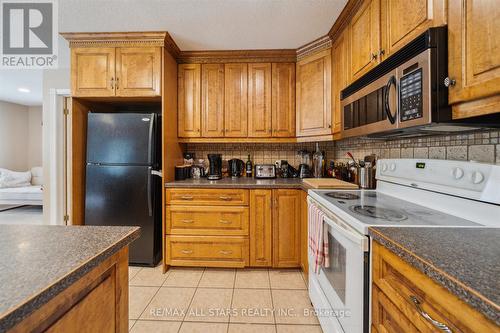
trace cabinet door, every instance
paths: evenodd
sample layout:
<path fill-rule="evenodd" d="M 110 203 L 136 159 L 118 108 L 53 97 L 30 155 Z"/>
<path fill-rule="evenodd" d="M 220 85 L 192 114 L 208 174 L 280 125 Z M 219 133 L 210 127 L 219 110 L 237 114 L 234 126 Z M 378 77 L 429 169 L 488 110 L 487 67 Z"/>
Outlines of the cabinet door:
<path fill-rule="evenodd" d="M 273 211 L 273 267 L 300 267 L 300 234 L 301 212 L 301 190 L 295 190 L 279 189 L 273 191 L 273 198 L 274 202 Z"/>
<path fill-rule="evenodd" d="M 445 25 L 446 19 L 445 0 L 382 0 L 381 6 L 382 20 L 381 32 L 382 42 L 381 56 L 385 58 L 399 49 L 431 27 Z"/>
<path fill-rule="evenodd" d="M 250 266 L 259 266 L 270 267 L 272 264 L 272 190 L 250 190 Z"/>
<path fill-rule="evenodd" d="M 202 137 L 224 137 L 224 64 L 202 64 L 202 97 L 201 101 L 202 123 Z"/>
<path fill-rule="evenodd" d="M 272 137 L 295 137 L 295 125 L 296 121 L 295 114 L 295 63 L 272 63 Z"/>
<path fill-rule="evenodd" d="M 201 133 L 200 132 L 201 115 L 200 108 L 200 68 L 201 68 L 200 64 L 181 64 L 178 68 L 178 137 L 199 137 Z"/>
<path fill-rule="evenodd" d="M 116 81 L 115 83 L 117 96 L 129 96 L 133 97 L 154 96 L 161 96 L 161 47 L 134 47 L 132 48 L 116 48 Z"/>
<path fill-rule="evenodd" d="M 332 102 L 333 110 L 332 114 L 333 120 L 333 133 L 336 134 L 341 132 L 342 128 L 342 115 L 340 95 L 341 91 L 347 86 L 348 69 L 347 62 L 348 64 L 347 40 L 346 36 L 348 31 L 344 31 L 336 40 L 332 47 Z"/>
<path fill-rule="evenodd" d="M 250 63 L 248 66 L 248 137 L 271 137 L 271 123 L 272 119 L 271 106 L 271 63 Z"/>
<path fill-rule="evenodd" d="M 72 89 L 72 95 L 76 97 L 100 97 L 115 96 L 115 91 L 114 81 L 115 79 L 115 48 L 73 48 L 71 51 L 71 67 Z"/>
<path fill-rule="evenodd" d="M 309 136 L 331 134 L 331 50 L 329 49 L 313 55 L 297 63 L 297 83 L 296 87 L 297 95 L 297 136 Z"/>
<path fill-rule="evenodd" d="M 349 24 L 349 42 L 351 67 L 351 81 L 354 81 L 368 71 L 378 64 L 378 56 L 380 48 L 380 11 L 379 0 L 365 0 L 362 6 L 351 20 Z"/>
<path fill-rule="evenodd" d="M 300 194 L 301 208 L 301 223 L 300 236 L 301 242 L 300 251 L 301 255 L 300 259 L 301 265 L 302 270 L 306 278 L 306 282 L 309 273 L 308 268 L 309 270 L 308 259 L 308 213 L 307 192 L 302 190 Z"/>
<path fill-rule="evenodd" d="M 247 101 L 247 64 L 233 63 L 235 64 L 225 64 L 225 100 L 224 115 L 225 137 L 247 137 L 248 132 L 247 127 L 248 108 Z"/>
<path fill-rule="evenodd" d="M 457 0 L 449 1 L 448 34 L 449 45 L 448 52 L 449 62 L 448 67 L 450 79 L 456 80 L 455 85 L 449 87 L 449 103 L 465 102 L 487 97 L 489 98 L 475 103 L 471 103 L 470 107 L 454 106 L 453 113 L 453 118 L 463 118 L 496 112 L 500 112 L 500 35 L 498 31 L 500 16 L 500 7 L 498 2 L 485 0 Z"/>

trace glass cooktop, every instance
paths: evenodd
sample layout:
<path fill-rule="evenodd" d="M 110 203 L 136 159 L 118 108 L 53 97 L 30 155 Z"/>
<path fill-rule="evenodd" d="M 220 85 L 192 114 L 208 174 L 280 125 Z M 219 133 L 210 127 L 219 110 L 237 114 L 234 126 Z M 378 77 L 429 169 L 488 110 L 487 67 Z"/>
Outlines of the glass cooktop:
<path fill-rule="evenodd" d="M 314 190 L 317 194 L 328 202 L 327 207 L 331 209 L 328 205 L 332 205 L 341 210 L 365 224 L 372 225 L 417 225 L 440 226 L 480 226 L 480 224 L 451 215 L 387 195 L 381 193 L 374 190 L 330 191 L 332 190 Z"/>

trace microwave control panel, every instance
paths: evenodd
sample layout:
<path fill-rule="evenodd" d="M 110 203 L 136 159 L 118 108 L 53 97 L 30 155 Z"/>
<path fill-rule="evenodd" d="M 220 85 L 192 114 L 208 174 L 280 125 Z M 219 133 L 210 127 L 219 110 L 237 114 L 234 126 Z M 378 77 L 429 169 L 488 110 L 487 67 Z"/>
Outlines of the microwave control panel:
<path fill-rule="evenodd" d="M 400 121 L 402 122 L 423 117 L 423 95 L 422 80 L 423 82 L 422 68 L 420 68 L 408 74 L 403 76 L 400 80 Z"/>

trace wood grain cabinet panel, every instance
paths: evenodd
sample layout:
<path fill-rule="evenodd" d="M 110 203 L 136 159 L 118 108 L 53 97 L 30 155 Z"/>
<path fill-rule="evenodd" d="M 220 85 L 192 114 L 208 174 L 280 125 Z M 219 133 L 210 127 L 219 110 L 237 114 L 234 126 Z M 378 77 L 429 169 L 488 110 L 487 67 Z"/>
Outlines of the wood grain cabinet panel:
<path fill-rule="evenodd" d="M 250 193 L 250 265 L 255 266 L 268 267 L 272 266 L 272 190 L 265 190 L 251 190 Z"/>
<path fill-rule="evenodd" d="M 300 237 L 301 241 L 300 250 L 301 251 L 300 260 L 302 270 L 306 278 L 306 282 L 308 279 L 309 270 L 308 259 L 308 213 L 307 192 L 302 190 L 300 194 L 301 208 L 301 220 Z"/>
<path fill-rule="evenodd" d="M 272 75 L 271 68 L 271 63 L 248 63 L 248 137 L 270 137 L 272 133 L 271 132 L 272 113 L 271 108 L 271 92 L 272 94 L 271 79 Z"/>
<path fill-rule="evenodd" d="M 296 80 L 295 75 L 295 63 L 272 63 L 272 137 L 294 137 L 295 135 L 296 118 L 295 101 L 295 84 Z"/>
<path fill-rule="evenodd" d="M 361 7 L 350 21 L 348 29 L 349 30 L 350 66 L 351 71 L 350 76 L 350 82 L 354 81 L 367 72 L 379 63 L 380 39 L 380 0 L 365 0 Z"/>
<path fill-rule="evenodd" d="M 343 113 L 341 107 L 340 93 L 347 86 L 348 80 L 348 49 L 347 30 L 345 30 L 335 41 L 332 47 L 332 106 L 333 110 L 332 112 L 333 134 L 339 134 L 342 130 L 342 119 Z"/>
<path fill-rule="evenodd" d="M 115 96 L 115 91 L 114 83 L 115 77 L 115 48 L 71 48 L 71 69 L 72 91 L 72 96 L 77 97 L 94 97 Z"/>
<path fill-rule="evenodd" d="M 175 188 L 166 190 L 166 205 L 190 205 L 207 206 L 211 205 L 228 206 L 247 206 L 249 201 L 249 190 L 245 189 L 210 189 L 188 188 Z"/>
<path fill-rule="evenodd" d="M 328 49 L 301 60 L 297 64 L 297 82 L 296 86 L 297 112 L 297 137 L 310 136 L 331 134 L 331 50 Z"/>
<path fill-rule="evenodd" d="M 449 102 L 453 104 L 461 102 L 467 103 L 453 105 L 453 118 L 457 119 L 493 113 L 500 111 L 500 36 L 498 32 L 500 17 L 500 7 L 498 1 L 482 0 L 455 0 L 448 2 L 449 9 L 448 18 L 448 39 L 449 43 L 448 52 L 449 61 L 448 65 L 449 75 L 456 83 L 449 88 Z M 481 101 L 475 101 L 481 98 Z"/>
<path fill-rule="evenodd" d="M 446 0 L 408 0 L 404 1 L 394 0 L 382 0 L 381 6 L 382 20 L 381 30 L 382 46 L 380 56 L 382 60 L 395 52 L 417 37 L 431 27 L 436 26 L 441 26 L 446 24 Z"/>
<path fill-rule="evenodd" d="M 499 332 L 498 327 L 483 315 L 475 310 L 456 296 L 404 261 L 379 243 L 373 241 L 372 272 L 373 277 L 372 296 L 372 323 L 378 332 L 434 332 L 441 331 L 427 318 L 421 312 L 425 312 L 434 320 L 445 325 L 453 332 Z M 418 308 L 414 302 L 418 302 Z"/>
<path fill-rule="evenodd" d="M 232 63 L 230 64 L 225 64 L 225 84 L 224 88 L 225 94 L 224 120 L 225 134 L 226 137 L 247 137 L 248 133 L 248 107 L 247 103 L 248 99 L 247 92 L 248 94 L 248 83 L 247 79 L 248 75 L 247 71 L 248 67 L 246 63 Z"/>
<path fill-rule="evenodd" d="M 200 92 L 201 68 L 200 64 L 182 64 L 178 66 L 178 137 L 201 137 L 201 122 L 200 99 Z"/>
<path fill-rule="evenodd" d="M 127 48 L 121 47 L 116 49 L 116 80 L 115 84 L 117 96 L 131 96 L 135 97 L 148 96 L 161 96 L 161 47 L 139 47 Z"/>
<path fill-rule="evenodd" d="M 273 213 L 272 217 L 273 221 L 273 267 L 300 267 L 300 239 L 301 217 L 301 190 L 278 189 L 273 191 Z"/>
<path fill-rule="evenodd" d="M 201 96 L 202 130 L 202 137 L 224 137 L 224 64 L 202 64 L 201 82 L 202 88 Z"/>

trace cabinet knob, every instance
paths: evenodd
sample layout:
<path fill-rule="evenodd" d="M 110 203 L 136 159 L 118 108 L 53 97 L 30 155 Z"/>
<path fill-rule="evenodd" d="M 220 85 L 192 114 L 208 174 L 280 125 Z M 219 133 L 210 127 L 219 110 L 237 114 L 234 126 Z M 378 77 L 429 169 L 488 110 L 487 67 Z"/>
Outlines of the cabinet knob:
<path fill-rule="evenodd" d="M 381 56 L 385 55 L 385 50 L 384 49 L 380 49 L 379 54 L 379 56 Z"/>
<path fill-rule="evenodd" d="M 376 60 L 378 56 L 376 53 L 372 53 L 371 56 L 371 60 Z"/>
<path fill-rule="evenodd" d="M 116 80 L 116 84 L 115 85 L 116 89 L 119 89 L 119 79 L 117 76 Z"/>
<path fill-rule="evenodd" d="M 449 77 L 447 77 L 444 79 L 444 83 L 445 87 L 450 87 L 450 86 L 452 87 L 456 85 L 456 80 Z"/>
<path fill-rule="evenodd" d="M 111 89 L 114 89 L 114 79 L 112 76 L 111 81 Z"/>

